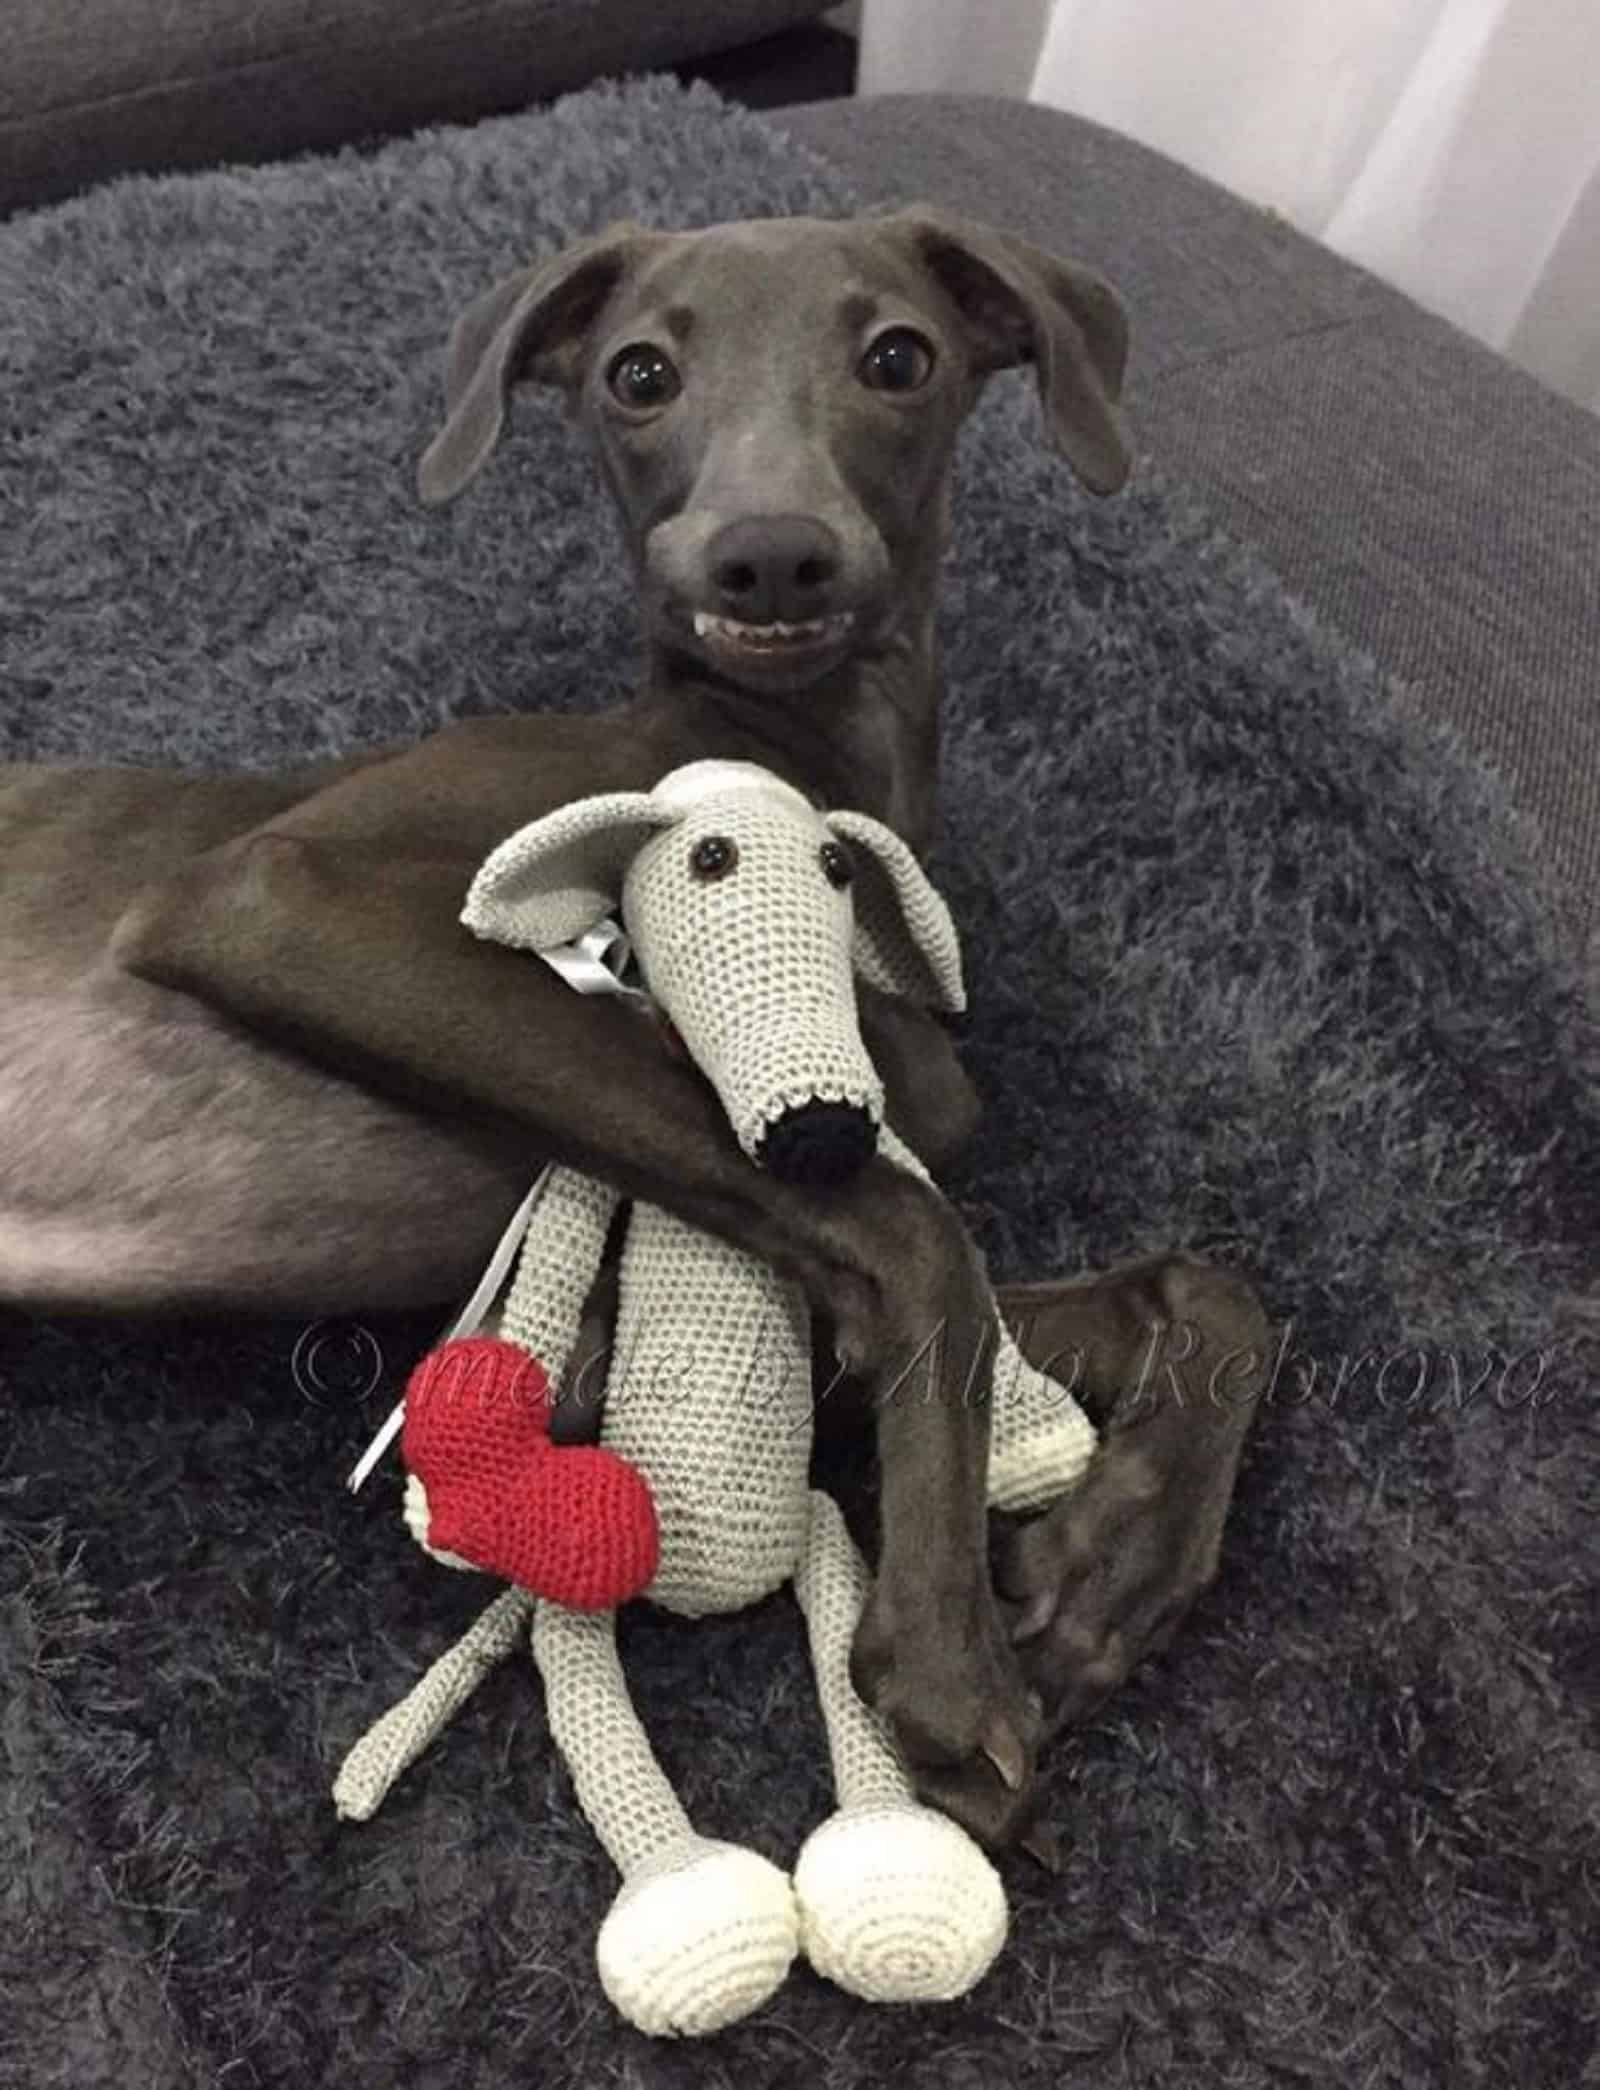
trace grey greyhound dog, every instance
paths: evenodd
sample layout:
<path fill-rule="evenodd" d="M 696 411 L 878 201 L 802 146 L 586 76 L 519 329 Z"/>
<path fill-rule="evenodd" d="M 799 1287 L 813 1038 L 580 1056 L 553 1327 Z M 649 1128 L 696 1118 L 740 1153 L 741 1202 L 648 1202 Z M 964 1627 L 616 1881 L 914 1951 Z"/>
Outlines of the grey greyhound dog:
<path fill-rule="evenodd" d="M 921 207 L 855 221 L 772 220 L 673 234 L 617 226 L 510 278 L 462 314 L 448 352 L 446 421 L 420 468 L 425 500 L 455 496 L 487 460 L 520 380 L 560 387 L 593 440 L 636 571 L 648 656 L 637 698 L 598 715 L 475 718 L 415 744 L 273 778 L 29 767 L 0 772 L 0 1298 L 39 1308 L 348 1311 L 450 1298 L 469 1281 L 537 1165 L 554 1157 L 754 1250 L 801 1284 L 873 1422 L 881 1470 L 878 1570 L 854 1653 L 857 1684 L 888 1718 L 924 1792 L 994 1842 L 1018 1828 L 1040 1738 L 1098 1704 L 1211 1581 L 1267 1331 L 1246 1283 L 1183 1258 L 1154 1259 L 1090 1281 L 1003 1290 L 1000 1305 L 1035 1361 L 1073 1359 L 1075 1387 L 1106 1435 L 1077 1494 L 991 1545 L 984 1512 L 985 1416 L 965 1394 L 991 1297 L 980 1260 L 950 1204 L 879 1157 L 810 1181 L 833 1145 L 801 1138 L 752 1167 L 706 1085 L 631 1004 L 580 997 L 545 970 L 463 932 L 456 917 L 474 869 L 505 834 L 578 795 L 650 788 L 664 772 L 706 755 L 762 762 L 821 802 L 875 814 L 920 849 L 934 823 L 941 674 L 933 617 L 954 437 L 990 372 L 1031 363 L 1048 427 L 1088 488 L 1115 491 L 1129 466 L 1115 411 L 1126 349 L 1121 305 L 1100 279 L 1004 234 Z M 885 1077 L 890 1123 L 936 1167 L 972 1132 L 977 1105 L 935 1020 L 866 992 L 862 1031 Z M 1230 1399 L 1203 1397 L 1224 1364 Z"/>

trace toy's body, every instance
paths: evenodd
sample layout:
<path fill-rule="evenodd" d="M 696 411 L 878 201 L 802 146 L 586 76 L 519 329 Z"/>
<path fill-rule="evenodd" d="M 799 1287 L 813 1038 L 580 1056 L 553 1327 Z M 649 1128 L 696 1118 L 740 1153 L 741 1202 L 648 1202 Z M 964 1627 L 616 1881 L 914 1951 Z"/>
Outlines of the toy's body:
<path fill-rule="evenodd" d="M 1005 1903 L 999 1879 L 977 1845 L 953 1822 L 917 1802 L 882 1723 L 852 1690 L 850 1650 L 866 1592 L 866 1573 L 835 1504 L 808 1486 L 812 1401 L 810 1322 L 802 1294 L 765 1265 L 649 1206 L 634 1206 L 622 1249 L 619 1311 L 584 1541 L 606 1565 L 599 1604 L 633 1593 L 643 1582 L 639 1504 L 628 1491 L 631 1472 L 645 1476 L 659 1542 L 645 1593 L 668 1609 L 693 1616 L 745 1607 L 792 1579 L 806 1621 L 840 1807 L 806 1842 L 791 1879 L 757 1854 L 695 1832 L 642 1734 L 615 1654 L 614 1611 L 594 1604 L 560 1545 L 569 1534 L 528 1526 L 512 1546 L 522 1565 L 470 1544 L 466 1562 L 511 1573 L 545 1600 L 512 1592 L 350 1756 L 335 1787 L 341 1812 L 364 1816 L 447 1716 L 488 1658 L 507 1651 L 529 1615 L 552 1726 L 586 1814 L 622 1874 L 624 1885 L 599 1935 L 601 1979 L 618 2008 L 647 2031 L 701 2032 L 732 2021 L 772 1994 L 796 1954 L 864 1997 L 926 2000 L 964 1993 L 990 1963 L 1005 1934 Z M 757 1159 L 770 1139 L 867 1139 L 903 1167 L 919 1165 L 881 1123 L 882 1091 L 854 1026 L 853 963 L 880 983 L 960 1006 L 960 972 L 948 916 L 901 844 L 860 815 L 824 817 L 766 772 L 696 764 L 643 799 L 583 802 L 516 835 L 488 860 L 464 917 L 480 933 L 541 949 L 566 942 L 622 896 L 623 914 L 650 985 Z M 556 1170 L 530 1223 L 505 1307 L 501 1332 L 521 1353 L 540 1360 L 555 1399 L 615 1216 L 615 1195 L 573 1170 Z M 1093 1449 L 1093 1433 L 1069 1396 L 1025 1365 L 996 1319 L 990 1497 L 1008 1508 L 1033 1507 L 1071 1485 Z M 443 1414 L 425 1388 L 408 1395 L 406 1512 L 415 1535 L 449 1559 L 437 1511 L 462 1413 Z M 538 1432 L 524 1413 L 494 1425 Z"/>

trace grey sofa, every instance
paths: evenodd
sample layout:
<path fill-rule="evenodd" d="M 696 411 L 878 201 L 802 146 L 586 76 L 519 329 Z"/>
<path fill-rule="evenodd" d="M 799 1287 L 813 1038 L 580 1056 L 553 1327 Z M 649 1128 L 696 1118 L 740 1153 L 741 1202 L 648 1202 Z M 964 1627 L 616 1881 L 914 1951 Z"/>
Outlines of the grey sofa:
<path fill-rule="evenodd" d="M 369 140 L 431 122 L 462 121 L 554 96 L 605 73 L 680 65 L 751 43 L 821 14 L 828 0 L 694 0 L 692 5 L 634 6 L 627 0 L 492 0 L 436 6 L 425 0 L 204 0 L 189 6 L 146 0 L 19 0 L 7 11 L 0 76 L 0 212 L 63 196 L 121 172 L 254 161 Z"/>

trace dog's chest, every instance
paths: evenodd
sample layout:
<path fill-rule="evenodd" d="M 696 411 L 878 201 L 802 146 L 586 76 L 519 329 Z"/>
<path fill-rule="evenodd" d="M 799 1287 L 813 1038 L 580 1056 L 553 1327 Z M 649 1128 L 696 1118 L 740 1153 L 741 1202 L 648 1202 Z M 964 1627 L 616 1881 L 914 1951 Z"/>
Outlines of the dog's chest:
<path fill-rule="evenodd" d="M 875 674 L 864 671 L 857 701 L 833 725 L 828 737 L 831 771 L 824 794 L 829 804 L 855 807 L 881 819 L 914 848 L 922 848 L 932 827 L 936 737 L 921 701 L 905 702 L 900 680 L 913 671 L 908 663 L 893 663 Z"/>

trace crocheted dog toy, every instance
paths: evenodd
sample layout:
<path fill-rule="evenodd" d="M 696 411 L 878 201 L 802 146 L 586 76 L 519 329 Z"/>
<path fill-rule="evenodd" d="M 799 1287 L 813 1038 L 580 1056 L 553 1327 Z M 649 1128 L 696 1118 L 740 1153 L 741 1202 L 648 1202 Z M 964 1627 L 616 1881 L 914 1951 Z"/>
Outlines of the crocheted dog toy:
<path fill-rule="evenodd" d="M 965 1993 L 985 1972 L 1006 1934 L 1004 1890 L 986 1856 L 957 1824 L 919 1803 L 883 1724 L 852 1690 L 848 1660 L 868 1581 L 836 1504 L 808 1486 L 812 1391 L 809 1314 L 799 1290 L 749 1255 L 642 1203 L 628 1217 L 600 1453 L 626 1462 L 560 1532 L 533 1533 L 519 1562 L 546 1590 L 509 1589 L 347 1757 L 334 1788 L 340 1813 L 365 1819 L 483 1675 L 529 1628 L 552 1726 L 585 1812 L 624 1880 L 596 1941 L 600 1980 L 618 2010 L 646 2032 L 696 2034 L 733 2022 L 770 1997 L 800 1951 L 822 1973 L 867 2000 L 936 2000 Z M 476 933 L 540 952 L 568 943 L 618 904 L 652 992 L 718 1094 L 744 1147 L 758 1162 L 785 1138 L 817 1150 L 863 1137 L 918 1174 L 921 1166 L 883 1123 L 883 1092 L 856 1025 L 852 966 L 877 984 L 951 1009 L 962 1006 L 959 954 L 947 911 L 898 837 L 862 814 L 820 814 L 797 792 L 751 764 L 696 763 L 641 792 L 583 800 L 524 828 L 493 853 L 474 881 L 463 918 Z M 755 1852 L 698 1834 L 661 1771 L 633 1710 L 616 1654 L 613 1612 L 550 1599 L 549 1561 L 581 1562 L 584 1514 L 596 1517 L 604 1553 L 620 1531 L 638 1540 L 637 1504 L 619 1473 L 645 1476 L 658 1525 L 650 1599 L 686 1616 L 741 1609 L 792 1579 L 806 1624 L 839 1807 L 806 1841 L 790 1877 Z M 503 1314 L 500 1408 L 536 1407 L 560 1382 L 619 1201 L 610 1190 L 572 1170 L 555 1171 L 531 1220 Z M 1093 1449 L 1093 1431 L 1066 1391 L 1027 1365 L 996 1317 L 990 1499 L 1003 1508 L 1034 1508 L 1075 1483 Z M 506 1555 L 440 1512 L 451 1477 L 428 1426 L 438 1387 L 408 1394 L 408 1522 L 419 1538 L 504 1573 Z M 571 1456 L 527 1442 L 528 1472 Z"/>

